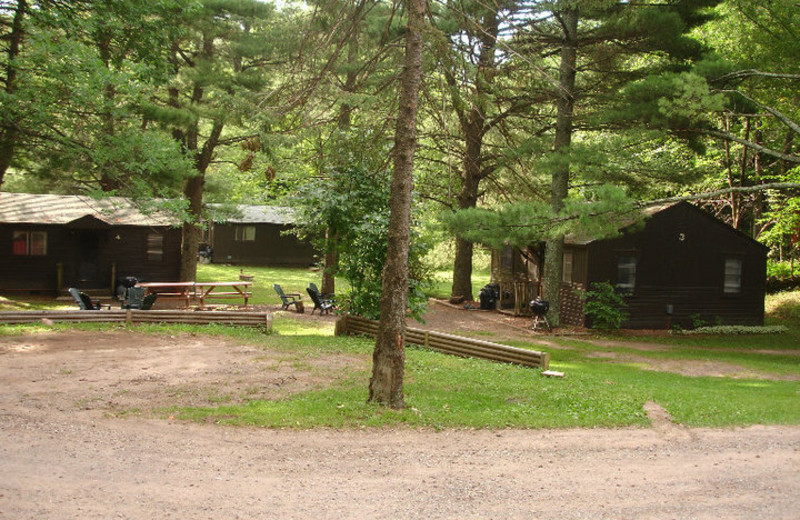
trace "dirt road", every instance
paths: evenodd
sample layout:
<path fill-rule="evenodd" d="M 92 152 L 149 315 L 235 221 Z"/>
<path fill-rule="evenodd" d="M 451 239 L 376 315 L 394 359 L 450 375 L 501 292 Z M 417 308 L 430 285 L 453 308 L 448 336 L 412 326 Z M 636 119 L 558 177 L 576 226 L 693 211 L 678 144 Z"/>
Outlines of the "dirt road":
<path fill-rule="evenodd" d="M 74 332 L 0 339 L 0 519 L 226 519 L 580 519 L 795 519 L 800 517 L 800 427 L 756 427 L 726 430 L 688 429 L 672 424 L 657 406 L 648 410 L 655 423 L 650 429 L 531 431 L 290 431 L 191 424 L 120 414 L 126 410 L 156 406 L 169 402 L 201 404 L 221 388 L 249 388 L 258 379 L 261 397 L 298 390 L 311 383 L 285 369 L 270 372 L 269 385 L 252 361 L 267 362 L 264 351 L 252 346 L 224 344 L 219 339 L 194 336 L 148 338 L 146 345 L 135 334 Z"/>

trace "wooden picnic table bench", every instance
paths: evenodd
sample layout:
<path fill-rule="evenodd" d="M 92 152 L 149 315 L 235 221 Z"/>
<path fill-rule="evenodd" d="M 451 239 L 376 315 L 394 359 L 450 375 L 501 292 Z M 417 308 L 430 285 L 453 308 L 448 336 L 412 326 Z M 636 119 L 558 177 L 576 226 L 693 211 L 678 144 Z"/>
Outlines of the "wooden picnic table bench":
<path fill-rule="evenodd" d="M 145 289 L 147 293 L 157 293 L 159 298 L 170 299 L 179 299 L 185 302 L 186 307 L 189 307 L 191 300 L 199 300 L 201 308 L 205 306 L 205 300 L 212 299 L 243 298 L 245 307 L 252 296 L 250 289 L 252 282 L 248 281 L 234 281 L 230 282 L 145 282 L 137 284 Z"/>

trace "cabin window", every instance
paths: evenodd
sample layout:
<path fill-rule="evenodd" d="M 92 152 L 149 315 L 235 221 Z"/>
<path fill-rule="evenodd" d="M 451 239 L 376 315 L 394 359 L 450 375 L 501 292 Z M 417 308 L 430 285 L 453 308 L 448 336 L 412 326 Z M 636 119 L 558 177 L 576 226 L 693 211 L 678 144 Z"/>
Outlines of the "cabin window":
<path fill-rule="evenodd" d="M 255 241 L 255 226 L 235 226 L 235 241 Z"/>
<path fill-rule="evenodd" d="M 741 292 L 742 282 L 742 258 L 726 258 L 724 266 L 724 281 L 723 290 L 725 294 L 737 294 Z"/>
<path fill-rule="evenodd" d="M 637 258 L 634 256 L 619 256 L 617 264 L 617 281 L 616 288 L 624 292 L 633 292 L 636 284 Z"/>
<path fill-rule="evenodd" d="M 155 233 L 149 233 L 147 237 L 147 260 L 150 262 L 160 262 L 163 257 L 163 235 Z"/>
<path fill-rule="evenodd" d="M 570 283 L 574 280 L 572 279 L 573 269 L 573 252 L 569 251 L 563 253 L 562 270 L 562 281 L 566 283 Z"/>
<path fill-rule="evenodd" d="M 43 256 L 47 254 L 47 233 L 43 231 L 14 231 L 12 241 L 12 254 L 22 256 Z"/>

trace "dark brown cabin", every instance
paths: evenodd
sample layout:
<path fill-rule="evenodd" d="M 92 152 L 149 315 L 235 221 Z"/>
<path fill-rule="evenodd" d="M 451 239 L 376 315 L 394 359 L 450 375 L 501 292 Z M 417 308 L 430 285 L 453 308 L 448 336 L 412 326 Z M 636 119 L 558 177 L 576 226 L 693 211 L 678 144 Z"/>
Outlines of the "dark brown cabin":
<path fill-rule="evenodd" d="M 234 208 L 234 213 L 223 220 L 210 223 L 207 241 L 212 247 L 212 262 L 251 266 L 282 266 L 307 267 L 315 264 L 315 250 L 309 242 L 289 233 L 294 223 L 292 208 L 269 206 L 239 205 Z"/>
<path fill-rule="evenodd" d="M 0 291 L 32 291 L 61 292 L 72 286 L 85 290 L 106 290 L 113 295 L 118 279 L 132 275 L 142 281 L 177 281 L 180 267 L 181 233 L 174 220 L 162 213 L 143 214 L 127 199 L 115 197 L 98 200 L 83 196 L 28 194 L 2 192 L 0 196 Z"/>
<path fill-rule="evenodd" d="M 718 324 L 763 325 L 767 247 L 685 201 L 651 208 L 647 211 L 648 217 L 644 222 L 626 227 L 618 237 L 606 239 L 567 239 L 563 259 L 564 273 L 562 283 L 562 321 L 568 325 L 591 326 L 583 314 L 581 300 L 576 293 L 596 282 L 609 282 L 625 295 L 629 317 L 622 327 L 662 329 L 672 326 L 690 327 L 699 323 Z M 528 292 L 538 292 L 540 254 L 529 247 L 523 256 L 517 249 L 493 254 L 493 277 L 498 276 L 507 294 L 515 293 L 514 286 L 529 286 Z M 508 307 L 524 310 L 524 306 L 513 300 Z M 507 258 L 503 270 L 503 253 Z"/>

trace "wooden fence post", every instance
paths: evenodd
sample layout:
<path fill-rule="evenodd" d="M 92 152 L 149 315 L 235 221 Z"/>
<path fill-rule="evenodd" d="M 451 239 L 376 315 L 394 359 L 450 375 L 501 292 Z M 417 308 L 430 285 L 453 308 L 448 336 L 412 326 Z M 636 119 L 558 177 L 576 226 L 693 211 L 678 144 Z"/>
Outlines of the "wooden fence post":
<path fill-rule="evenodd" d="M 343 315 L 335 322 L 335 326 L 334 335 L 339 336 L 347 335 L 349 331 L 348 328 L 347 315 Z"/>

